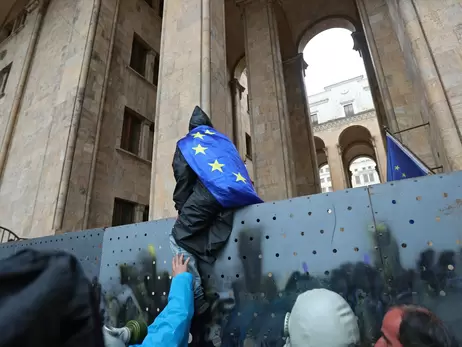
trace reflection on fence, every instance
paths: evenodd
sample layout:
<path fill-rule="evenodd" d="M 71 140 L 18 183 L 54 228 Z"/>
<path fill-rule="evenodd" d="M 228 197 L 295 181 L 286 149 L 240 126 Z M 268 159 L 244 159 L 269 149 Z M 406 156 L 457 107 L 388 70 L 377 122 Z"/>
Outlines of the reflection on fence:
<path fill-rule="evenodd" d="M 18 236 L 15 233 L 8 229 L 0 226 L 0 244 L 3 243 L 10 242 L 14 241 L 25 240 L 25 239 Z"/>

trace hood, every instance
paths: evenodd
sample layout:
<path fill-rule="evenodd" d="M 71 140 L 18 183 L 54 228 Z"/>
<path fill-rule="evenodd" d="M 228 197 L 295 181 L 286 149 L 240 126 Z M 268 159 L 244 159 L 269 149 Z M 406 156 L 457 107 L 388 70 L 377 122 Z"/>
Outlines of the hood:
<path fill-rule="evenodd" d="M 286 316 L 284 331 L 288 336 L 287 347 L 346 347 L 359 344 L 359 329 L 356 317 L 348 303 L 337 293 L 324 289 L 313 289 L 299 295 L 294 305 L 290 314 Z"/>
<path fill-rule="evenodd" d="M 208 126 L 213 127 L 212 123 L 208 115 L 198 106 L 196 106 L 192 114 L 189 125 L 189 131 L 190 131 L 199 126 L 204 125 Z"/>

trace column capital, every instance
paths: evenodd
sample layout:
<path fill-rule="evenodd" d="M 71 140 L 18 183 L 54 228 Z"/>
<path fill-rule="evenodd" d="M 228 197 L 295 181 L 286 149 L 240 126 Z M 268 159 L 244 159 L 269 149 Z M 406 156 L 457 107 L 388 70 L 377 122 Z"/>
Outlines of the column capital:
<path fill-rule="evenodd" d="M 284 61 L 283 60 L 283 65 L 287 66 L 292 64 L 296 64 L 297 65 L 302 69 L 303 75 L 305 78 L 306 76 L 306 70 L 308 66 L 308 65 L 304 59 L 303 53 L 299 53 L 295 55 L 295 56 Z"/>
<path fill-rule="evenodd" d="M 354 44 L 353 50 L 358 51 L 361 56 L 364 54 L 362 52 L 367 49 L 367 42 L 365 34 L 363 31 L 356 31 L 351 34 Z"/>
<path fill-rule="evenodd" d="M 246 88 L 242 86 L 237 78 L 232 78 L 229 83 L 234 93 L 239 92 L 239 97 L 241 100 L 242 96 L 243 91 L 244 92 Z"/>

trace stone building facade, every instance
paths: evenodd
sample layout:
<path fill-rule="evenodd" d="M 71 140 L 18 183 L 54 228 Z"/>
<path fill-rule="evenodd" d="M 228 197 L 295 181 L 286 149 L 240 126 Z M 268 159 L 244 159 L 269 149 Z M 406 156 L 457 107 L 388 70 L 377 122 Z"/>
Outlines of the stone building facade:
<path fill-rule="evenodd" d="M 385 125 L 430 166 L 445 172 L 462 169 L 462 146 L 460 134 L 462 123 L 462 82 L 459 72 L 462 42 L 461 26 L 462 8 L 459 0 L 434 1 L 416 0 L 167 0 L 1 0 L 0 10 L 0 223 L 25 238 L 114 224 L 173 216 L 172 190 L 174 186 L 171 161 L 176 141 L 185 133 L 190 114 L 196 104 L 210 114 L 215 126 L 232 138 L 244 156 L 246 136 L 239 132 L 242 95 L 249 94 L 249 121 L 251 132 L 251 163 L 254 183 L 261 197 L 267 201 L 320 192 L 318 159 L 303 78 L 304 64 L 301 52 L 312 37 L 327 29 L 337 27 L 350 29 L 365 63 L 379 125 Z M 245 68 L 248 79 L 247 89 L 237 82 Z M 345 135 L 345 141 L 366 133 L 358 127 L 355 132 Z M 370 141 L 363 148 L 374 146 Z"/>

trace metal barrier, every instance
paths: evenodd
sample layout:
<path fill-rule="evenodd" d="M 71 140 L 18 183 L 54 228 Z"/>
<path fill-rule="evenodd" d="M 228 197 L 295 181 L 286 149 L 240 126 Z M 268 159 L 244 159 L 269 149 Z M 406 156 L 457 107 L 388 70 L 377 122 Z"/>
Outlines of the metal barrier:
<path fill-rule="evenodd" d="M 462 252 L 462 171 L 446 175 L 437 175 L 306 197 L 251 206 L 235 212 L 233 233 L 213 267 L 202 265 L 201 271 L 208 298 L 213 303 L 211 313 L 193 324 L 193 345 L 207 346 L 218 340 L 224 346 L 256 345 L 265 340 L 268 346 L 283 346 L 282 331 L 284 314 L 290 310 L 298 294 L 308 289 L 324 287 L 340 293 L 349 303 L 358 317 L 364 345 L 370 345 L 378 337 L 382 317 L 389 307 L 400 304 L 414 304 L 426 306 L 440 317 L 462 338 Z M 135 318 L 152 322 L 166 304 L 170 281 L 171 252 L 168 239 L 174 220 L 167 219 L 106 229 L 98 229 L 24 241 L 0 244 L 0 258 L 9 256 L 25 248 L 66 250 L 78 258 L 89 277 L 98 276 L 102 287 L 107 322 L 117 326 Z"/>
<path fill-rule="evenodd" d="M 3 243 L 16 241 L 25 240 L 25 238 L 22 238 L 18 236 L 12 231 L 6 228 L 0 226 L 0 243 Z"/>

